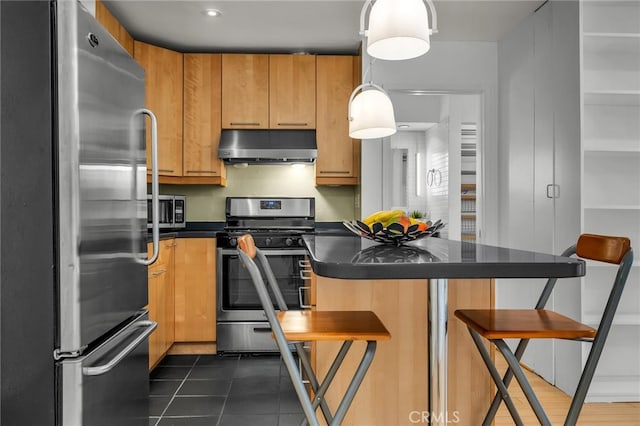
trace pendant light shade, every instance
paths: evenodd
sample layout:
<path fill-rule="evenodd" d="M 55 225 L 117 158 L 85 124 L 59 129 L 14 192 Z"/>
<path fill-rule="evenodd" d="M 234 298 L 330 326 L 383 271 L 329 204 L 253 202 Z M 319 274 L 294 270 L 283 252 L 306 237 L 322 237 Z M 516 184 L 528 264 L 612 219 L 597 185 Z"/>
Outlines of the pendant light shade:
<path fill-rule="evenodd" d="M 430 45 L 427 9 L 423 0 L 377 0 L 372 7 L 369 18 L 369 25 L 367 51 L 371 56 L 385 60 L 401 60 L 414 58 L 422 55 L 430 49 Z"/>
<path fill-rule="evenodd" d="M 396 133 L 396 126 L 392 102 L 384 90 L 379 86 L 372 83 L 364 83 L 356 88 L 353 92 L 349 101 L 349 137 L 357 139 L 370 139 L 386 137 Z M 360 89 L 371 88 L 357 93 Z"/>
<path fill-rule="evenodd" d="M 386 60 L 403 60 L 418 57 L 429 51 L 430 47 L 430 35 L 438 32 L 437 25 L 437 14 L 432 0 L 366 0 L 361 12 L 360 21 L 360 32 L 367 40 L 367 53 L 374 58 Z M 366 11 L 371 7 L 369 18 L 369 29 L 365 30 Z M 429 28 L 429 14 L 431 19 L 431 28 Z"/>

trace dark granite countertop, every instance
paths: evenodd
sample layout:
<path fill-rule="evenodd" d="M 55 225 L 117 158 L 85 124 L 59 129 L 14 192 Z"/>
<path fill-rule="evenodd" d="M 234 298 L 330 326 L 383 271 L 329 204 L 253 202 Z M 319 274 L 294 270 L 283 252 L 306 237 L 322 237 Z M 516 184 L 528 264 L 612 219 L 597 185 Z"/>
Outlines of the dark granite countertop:
<path fill-rule="evenodd" d="M 160 240 L 175 238 L 216 238 L 218 233 L 222 231 L 224 226 L 224 222 L 187 222 L 186 227 L 180 229 L 160 230 Z M 152 237 L 150 229 L 147 235 L 147 242 L 152 242 Z"/>
<path fill-rule="evenodd" d="M 315 273 L 321 276 L 346 279 L 405 279 L 428 278 L 536 278 L 584 276 L 586 268 L 583 260 L 465 242 L 428 237 L 398 247 L 381 244 L 352 235 L 327 235 L 320 233 L 303 237 L 310 255 L 311 265 Z"/>
<path fill-rule="evenodd" d="M 224 222 L 187 222 L 187 227 L 180 229 L 160 230 L 160 240 L 175 238 L 217 238 L 218 234 L 224 230 Z M 325 235 L 346 236 L 353 235 L 344 226 L 341 222 L 316 222 L 315 235 Z M 150 231 L 147 236 L 147 242 L 153 241 L 152 240 Z"/>

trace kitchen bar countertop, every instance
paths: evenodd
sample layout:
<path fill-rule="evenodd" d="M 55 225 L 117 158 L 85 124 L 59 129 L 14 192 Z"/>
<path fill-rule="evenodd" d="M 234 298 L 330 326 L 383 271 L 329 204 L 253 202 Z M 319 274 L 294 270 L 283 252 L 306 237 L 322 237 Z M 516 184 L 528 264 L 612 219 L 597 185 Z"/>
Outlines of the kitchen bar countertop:
<path fill-rule="evenodd" d="M 186 228 L 160 230 L 160 240 L 176 238 L 217 238 L 219 233 L 224 232 L 224 222 L 187 222 Z M 328 235 L 347 236 L 351 235 L 350 231 L 345 229 L 341 222 L 316 222 L 315 235 Z M 147 243 L 152 241 L 150 229 L 147 236 Z"/>
<path fill-rule="evenodd" d="M 448 338 L 448 280 L 452 279 L 577 277 L 585 274 L 586 266 L 584 260 L 486 245 L 428 237 L 399 246 L 385 245 L 355 236 L 329 235 L 303 235 L 313 271 L 320 277 L 367 281 L 386 280 L 391 284 L 401 285 L 402 280 L 423 279 L 428 283 L 427 311 L 429 319 L 428 334 L 428 356 L 424 361 L 428 366 L 428 413 L 438 413 L 438 420 L 431 421 L 432 425 L 445 426 L 448 410 L 448 362 L 447 358 Z M 423 317 L 413 320 L 427 320 Z M 376 403 L 384 404 L 382 399 Z"/>
<path fill-rule="evenodd" d="M 584 276 L 586 269 L 585 264 L 583 260 L 480 244 L 427 237 L 398 247 L 378 243 L 351 235 L 328 235 L 316 234 L 303 237 L 308 250 L 313 271 L 320 276 L 345 279 L 370 279 L 463 278 L 528 278 L 569 277 Z"/>

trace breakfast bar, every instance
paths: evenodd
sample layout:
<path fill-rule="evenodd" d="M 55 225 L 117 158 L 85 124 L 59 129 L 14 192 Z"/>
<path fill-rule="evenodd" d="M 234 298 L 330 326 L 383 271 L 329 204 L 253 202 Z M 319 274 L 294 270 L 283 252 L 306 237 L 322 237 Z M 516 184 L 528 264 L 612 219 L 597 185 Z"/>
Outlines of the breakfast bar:
<path fill-rule="evenodd" d="M 405 424 L 418 423 L 445 424 L 457 420 L 467 423 L 470 419 L 459 419 L 457 413 L 447 403 L 448 293 L 449 280 L 463 279 L 480 283 L 482 279 L 509 278 L 524 278 L 577 277 L 585 275 L 585 264 L 583 260 L 546 254 L 437 238 L 425 238 L 398 246 L 381 244 L 350 235 L 310 235 L 304 237 L 312 269 L 316 276 L 339 280 L 373 280 L 384 285 L 399 287 L 398 291 L 403 292 L 401 283 L 424 279 L 428 284 L 427 310 L 428 314 L 428 402 L 426 413 L 414 413 L 413 409 L 405 414 Z M 384 405 L 386 401 L 380 400 L 377 405 Z M 392 340 L 388 344 L 393 344 L 394 334 L 392 330 Z"/>

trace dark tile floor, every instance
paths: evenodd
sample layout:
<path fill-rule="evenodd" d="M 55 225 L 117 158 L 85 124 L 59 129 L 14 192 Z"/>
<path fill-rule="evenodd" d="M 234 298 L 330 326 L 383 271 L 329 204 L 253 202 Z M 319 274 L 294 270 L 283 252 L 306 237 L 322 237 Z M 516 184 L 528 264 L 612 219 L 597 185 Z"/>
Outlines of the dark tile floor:
<path fill-rule="evenodd" d="M 150 426 L 256 426 L 280 426 L 299 425 L 303 417 L 302 410 L 284 365 L 278 355 L 239 356 L 193 355 L 172 355 L 167 357 L 150 373 Z"/>

